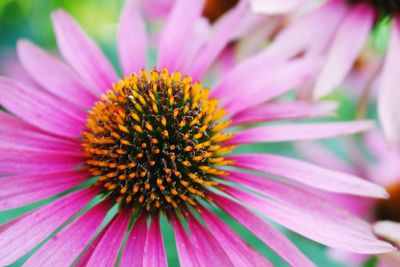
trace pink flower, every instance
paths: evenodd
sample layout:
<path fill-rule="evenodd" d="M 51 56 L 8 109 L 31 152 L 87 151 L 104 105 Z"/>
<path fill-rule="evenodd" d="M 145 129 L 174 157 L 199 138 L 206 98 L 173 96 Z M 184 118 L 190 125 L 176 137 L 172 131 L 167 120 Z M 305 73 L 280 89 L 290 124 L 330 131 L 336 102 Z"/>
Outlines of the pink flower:
<path fill-rule="evenodd" d="M 366 42 L 376 22 L 382 19 L 390 18 L 392 22 L 389 46 L 386 54 L 386 58 L 381 71 L 378 96 L 378 111 L 381 124 L 387 138 L 393 144 L 400 146 L 400 109 L 397 101 L 400 97 L 400 92 L 398 88 L 400 69 L 400 5 L 398 1 L 382 0 L 378 1 L 366 0 L 326 0 L 320 7 L 316 8 L 302 16 L 278 38 L 274 45 L 274 50 L 290 55 L 295 55 L 304 51 L 308 55 L 324 54 L 326 59 L 319 76 L 316 81 L 313 93 L 314 98 L 318 99 L 328 94 L 338 87 L 348 74 Z M 253 10 L 270 14 L 280 14 L 294 11 L 310 1 L 304 0 L 266 1 L 259 0 L 253 0 Z"/>
<path fill-rule="evenodd" d="M 203 1 L 178 0 L 173 7 L 160 38 L 157 65 L 146 71 L 147 32 L 136 1 L 127 1 L 122 13 L 117 40 L 118 53 L 124 77 L 120 78 L 99 48 L 65 11 L 56 11 L 52 17 L 59 48 L 63 61 L 27 41 L 20 41 L 17 46 L 18 56 L 23 66 L 38 86 L 4 77 L 0 78 L 1 97 L 0 104 L 10 113 L 0 112 L 0 173 L 4 176 L 0 185 L 0 209 L 4 211 L 56 196 L 55 200 L 0 227 L 0 265 L 11 264 L 48 238 L 26 262 L 27 266 L 67 266 L 77 260 L 77 266 L 112 266 L 121 252 L 119 266 L 167 266 L 160 217 L 167 218 L 173 228 L 181 266 L 271 266 L 270 262 L 249 246 L 224 222 L 213 211 L 223 211 L 248 229 L 292 266 L 310 266 L 314 265 L 282 234 L 261 218 L 254 211 L 306 237 L 329 246 L 354 252 L 370 254 L 392 251 L 392 245 L 376 239 L 368 223 L 308 192 L 308 187 L 324 191 L 382 198 L 388 197 L 385 189 L 354 176 L 327 169 L 298 160 L 270 154 L 242 153 L 236 149 L 245 144 L 325 138 L 362 131 L 372 127 L 369 121 L 324 123 L 290 123 L 284 121 L 328 115 L 336 106 L 329 103 L 311 104 L 299 102 L 273 102 L 277 97 L 298 86 L 315 74 L 318 63 L 310 59 L 267 62 L 256 56 L 245 60 L 219 79 L 210 92 L 198 82 L 228 43 L 231 30 L 247 11 L 247 1 L 241 2 L 206 31 L 207 38 L 194 29 L 200 20 Z M 256 123 L 273 121 L 283 122 L 264 126 Z M 269 179 L 266 174 L 277 176 L 281 179 Z M 248 174 L 246 170 L 256 170 L 258 174 Z"/>

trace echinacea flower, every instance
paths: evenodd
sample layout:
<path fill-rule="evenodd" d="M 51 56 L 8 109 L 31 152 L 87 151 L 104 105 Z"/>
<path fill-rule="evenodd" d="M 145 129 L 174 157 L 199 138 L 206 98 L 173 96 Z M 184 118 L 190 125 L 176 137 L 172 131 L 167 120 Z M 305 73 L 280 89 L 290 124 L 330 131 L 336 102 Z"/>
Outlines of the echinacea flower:
<path fill-rule="evenodd" d="M 242 1 L 210 28 L 206 39 L 194 29 L 200 19 L 203 1 L 178 0 L 174 5 L 160 38 L 157 66 L 146 66 L 147 32 L 136 1 L 127 1 L 121 16 L 117 41 L 119 57 L 124 75 L 120 79 L 99 48 L 67 13 L 61 10 L 54 13 L 52 17 L 58 45 L 63 61 L 25 40 L 18 42 L 17 49 L 20 62 L 37 84 L 32 85 L 4 77 L 0 78 L 1 104 L 9 113 L 0 112 L 0 173 L 4 176 L 0 185 L 0 208 L 4 211 L 56 196 L 55 200 L 0 227 L 0 265 L 9 265 L 36 248 L 24 266 L 113 266 L 118 258 L 120 266 L 167 266 L 165 250 L 160 219 L 166 217 L 173 229 L 181 266 L 271 266 L 270 262 L 239 237 L 214 211 L 224 211 L 253 233 L 292 266 L 310 266 L 314 265 L 282 234 L 259 216 L 265 216 L 293 231 L 326 245 L 354 252 L 370 254 L 392 251 L 391 245 L 377 239 L 366 222 L 309 193 L 307 187 L 334 192 L 384 198 L 388 195 L 384 189 L 354 176 L 326 169 L 298 160 L 270 154 L 234 152 L 236 148 L 245 144 L 323 138 L 363 131 L 372 126 L 369 121 L 324 123 L 287 123 L 263 126 L 257 123 L 317 117 L 328 114 L 336 107 L 330 103 L 312 104 L 297 102 L 270 102 L 312 76 L 317 69 L 315 60 L 278 61 L 271 65 L 259 60 L 257 56 L 245 60 L 225 75 L 209 90 L 198 82 L 229 41 L 229 32 L 247 11 L 247 1 Z M 255 170 L 258 174 L 249 174 L 245 170 Z M 274 180 L 265 173 L 281 178 Z"/>
<path fill-rule="evenodd" d="M 389 141 L 395 145 L 400 146 L 400 109 L 397 101 L 400 97 L 400 92 L 398 88 L 400 69 L 400 2 L 389 0 L 325 0 L 321 6 L 308 12 L 302 16 L 283 34 L 279 37 L 274 49 L 283 53 L 295 55 L 304 52 L 308 55 L 322 54 L 326 56 L 326 61 L 316 82 L 313 92 L 315 100 L 331 92 L 341 84 L 350 71 L 374 27 L 379 21 L 386 20 L 392 21 L 390 39 L 385 61 L 381 70 L 378 95 L 378 108 L 380 121 L 386 136 Z M 263 12 L 267 14 L 278 14 L 292 12 L 299 8 L 310 0 L 285 0 L 281 1 L 253 0 L 253 9 L 258 12 Z"/>

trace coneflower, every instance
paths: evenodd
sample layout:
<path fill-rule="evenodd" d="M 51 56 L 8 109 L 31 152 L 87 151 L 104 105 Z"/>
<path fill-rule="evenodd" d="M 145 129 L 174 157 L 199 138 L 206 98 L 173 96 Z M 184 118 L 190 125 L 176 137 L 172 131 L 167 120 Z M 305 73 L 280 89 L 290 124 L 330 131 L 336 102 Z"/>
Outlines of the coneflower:
<path fill-rule="evenodd" d="M 312 95 L 314 99 L 318 99 L 328 94 L 338 87 L 349 73 L 360 54 L 374 28 L 381 22 L 391 23 L 390 39 L 383 66 L 380 72 L 378 88 L 378 106 L 379 118 L 386 136 L 389 141 L 396 146 L 400 146 L 400 110 L 396 100 L 400 98 L 400 91 L 397 86 L 399 82 L 400 50 L 400 2 L 392 0 L 327 0 L 322 2 L 322 5 L 307 12 L 299 17 L 285 32 L 278 36 L 273 45 L 271 53 L 281 53 L 292 56 L 304 53 L 310 56 L 321 55 L 325 56 L 326 60 L 320 74 L 316 80 Z M 299 9 L 312 1 L 304 0 L 292 0 L 274 1 L 252 0 L 254 10 L 268 14 L 275 14 L 290 13 Z"/>
<path fill-rule="evenodd" d="M 20 41 L 17 48 L 20 61 L 37 84 L 30 85 L 8 78 L 0 78 L 1 103 L 9 113 L 1 112 L 0 152 L 0 171 L 2 175 L 0 209 L 7 210 L 35 202 L 69 190 L 67 194 L 2 226 L 0 230 L 0 265 L 11 264 L 40 244 L 40 248 L 26 261 L 25 266 L 114 266 L 120 252 L 119 266 L 167 266 L 160 220 L 164 216 L 173 227 L 180 264 L 186 266 L 271 266 L 270 262 L 245 242 L 214 211 L 223 211 L 247 228 L 292 266 L 310 266 L 314 265 L 282 234 L 259 216 L 264 216 L 300 234 L 326 245 L 355 252 L 371 254 L 392 251 L 392 246 L 375 238 L 368 224 L 307 191 L 308 187 L 334 192 L 384 198 L 388 196 L 384 189 L 354 176 L 326 169 L 294 159 L 256 152 L 244 154 L 236 149 L 244 144 L 322 138 L 353 133 L 368 129 L 372 125 L 369 121 L 326 123 L 290 123 L 263 125 L 258 123 L 299 119 L 328 115 L 335 107 L 332 103 L 310 104 L 298 102 L 277 102 L 273 100 L 305 81 L 316 72 L 318 60 L 300 59 L 291 61 L 261 62 L 257 56 L 245 60 L 208 89 L 199 82 L 210 66 L 229 41 L 229 33 L 247 10 L 247 1 L 241 2 L 212 25 L 206 39 L 195 30 L 195 24 L 201 20 L 203 1 L 180 0 L 174 5 L 160 39 L 157 65 L 146 69 L 147 33 L 136 2 L 128 0 L 122 14 L 118 36 L 118 51 L 124 77 L 120 78 L 96 45 L 63 10 L 52 14 L 59 49 L 65 63 L 27 41 Z M 112 207 L 118 210 L 110 222 L 104 220 Z"/>

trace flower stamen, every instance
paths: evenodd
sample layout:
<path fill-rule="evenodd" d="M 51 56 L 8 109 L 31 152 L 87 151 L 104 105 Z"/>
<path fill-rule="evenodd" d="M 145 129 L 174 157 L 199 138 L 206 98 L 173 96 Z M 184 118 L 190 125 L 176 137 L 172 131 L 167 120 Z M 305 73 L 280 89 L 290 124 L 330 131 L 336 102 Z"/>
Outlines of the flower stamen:
<path fill-rule="evenodd" d="M 142 208 L 150 212 L 158 210 L 167 211 L 180 208 L 187 204 L 195 206 L 199 197 L 203 199 L 208 186 L 217 186 L 217 182 L 213 180 L 213 176 L 223 176 L 227 172 L 219 169 L 220 165 L 231 165 L 230 161 L 224 159 L 223 155 L 235 148 L 223 144 L 233 136 L 223 132 L 230 125 L 230 121 L 222 120 L 226 112 L 218 106 L 218 99 L 208 99 L 209 91 L 197 83 L 192 83 L 192 79 L 186 75 L 183 79 L 178 71 L 170 74 L 165 69 L 160 72 L 154 69 L 149 73 L 144 70 L 138 75 L 132 74 L 113 86 L 113 90 L 107 92 L 88 114 L 87 125 L 82 144 L 87 158 L 86 165 L 93 175 L 98 176 L 97 185 L 102 187 L 105 194 L 119 203 L 136 208 Z"/>

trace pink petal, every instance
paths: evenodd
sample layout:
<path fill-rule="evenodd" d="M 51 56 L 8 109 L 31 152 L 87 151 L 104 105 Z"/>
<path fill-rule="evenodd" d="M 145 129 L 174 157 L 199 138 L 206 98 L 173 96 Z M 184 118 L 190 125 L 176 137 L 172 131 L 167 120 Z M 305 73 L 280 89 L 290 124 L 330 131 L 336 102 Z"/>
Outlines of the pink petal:
<path fill-rule="evenodd" d="M 296 151 L 298 151 L 301 156 L 301 158 L 318 165 L 322 167 L 336 170 L 353 174 L 357 174 L 357 169 L 353 166 L 349 166 L 345 160 L 338 155 L 332 150 L 322 144 L 312 141 L 307 142 L 300 142 L 295 145 Z"/>
<path fill-rule="evenodd" d="M 0 111 L 0 147 L 5 148 L 35 150 L 51 150 L 62 151 L 69 154 L 81 155 L 81 146 L 78 141 L 56 137 L 38 129 L 7 113 Z"/>
<path fill-rule="evenodd" d="M 96 238 L 89 246 L 90 247 L 86 248 L 82 255 L 80 256 L 77 262 L 74 266 L 79 267 L 85 267 L 90 259 L 94 251 L 104 236 L 107 231 L 110 227 L 110 224 L 108 224 L 101 232 Z"/>
<path fill-rule="evenodd" d="M 356 217 L 335 204 L 336 205 L 331 204 L 329 200 L 289 184 L 266 177 L 259 176 L 246 173 L 230 172 L 230 174 L 224 178 L 240 185 L 244 185 L 259 193 L 264 194 L 269 198 L 275 201 L 314 217 L 316 220 L 321 217 L 328 220 L 352 229 L 370 230 L 370 225 L 366 222 Z"/>
<path fill-rule="evenodd" d="M 196 259 L 200 262 L 200 266 L 234 266 L 233 262 L 232 262 L 224 251 L 220 244 L 210 232 L 195 219 L 193 215 L 189 215 L 187 221 L 188 226 L 192 239 L 192 245 L 196 254 Z"/>
<path fill-rule="evenodd" d="M 81 156 L 77 156 L 55 151 L 40 150 L 40 151 L 18 149 L 4 148 L 0 147 L 0 174 L 28 174 L 66 170 L 83 165 L 85 159 Z"/>
<path fill-rule="evenodd" d="M 138 1 L 132 0 L 126 1 L 121 15 L 118 33 L 118 41 L 117 39 L 119 57 L 124 75 L 129 75 L 134 72 L 137 73 L 142 69 L 146 67 L 147 49 L 147 36 L 145 23 L 140 13 Z"/>
<path fill-rule="evenodd" d="M 276 230 L 259 217 L 240 205 L 226 198 L 217 195 L 213 195 L 213 201 L 226 212 L 247 228 L 288 263 L 292 266 L 316 266 L 311 261 L 304 256 L 300 250 L 295 246 L 282 234 Z"/>
<path fill-rule="evenodd" d="M 241 75 L 241 81 L 237 80 L 236 85 L 232 85 L 230 93 L 227 93 L 231 99 L 226 102 L 223 106 L 231 116 L 245 109 L 250 108 L 279 96 L 302 84 L 316 74 L 321 61 L 317 59 L 298 59 L 278 66 L 274 69 L 260 70 L 255 71 L 252 75 L 253 79 L 244 79 Z"/>
<path fill-rule="evenodd" d="M 307 0 L 284 0 L 286 1 L 278 0 L 252 0 L 251 3 L 251 7 L 254 12 L 259 13 L 275 15 L 278 14 L 283 14 L 288 13 L 294 11 L 302 6 Z"/>
<path fill-rule="evenodd" d="M 248 12 L 248 0 L 242 0 L 232 9 L 225 14 L 212 26 L 209 40 L 204 45 L 199 51 L 191 65 L 189 71 L 188 69 L 188 74 L 192 76 L 196 80 L 200 80 L 204 74 L 226 46 L 234 37 L 235 31 L 231 30 L 237 26 L 237 22 Z"/>
<path fill-rule="evenodd" d="M 186 231 L 180 222 L 174 216 L 171 220 L 173 228 L 174 228 L 174 232 L 176 243 L 179 259 L 180 265 L 183 266 L 187 267 L 191 267 L 202 266 L 197 258 L 198 256 L 193 245 L 191 240 L 188 235 Z"/>
<path fill-rule="evenodd" d="M 70 137 L 76 137 L 80 135 L 83 129 L 86 115 L 84 111 L 76 110 L 62 101 L 44 93 L 34 88 L 24 85 L 12 80 L 4 78 L 0 78 L 0 87 L 2 96 L 0 99 L 0 103 L 5 108 L 27 122 L 45 131 L 53 133 L 61 136 Z"/>
<path fill-rule="evenodd" d="M 148 232 L 147 225 L 147 219 L 146 215 L 142 215 L 137 218 L 135 223 L 127 239 L 125 247 L 122 253 L 121 259 L 119 265 L 119 266 L 123 267 L 134 266 L 142 266 L 143 259 L 145 255 L 144 254 L 144 248 L 146 240 L 147 232 Z"/>
<path fill-rule="evenodd" d="M 109 203 L 103 202 L 90 209 L 89 211 L 67 226 L 48 241 L 35 253 L 29 258 L 25 264 L 27 266 L 38 266 L 42 267 L 47 266 L 70 266 L 89 242 L 103 221 L 110 208 Z"/>
<path fill-rule="evenodd" d="M 281 176 L 302 184 L 330 192 L 343 193 L 355 195 L 382 198 L 387 198 L 388 194 L 384 188 L 352 175 L 339 172 L 327 169 L 298 160 L 280 156 L 267 154 L 246 154 L 226 157 L 236 161 L 235 165 L 241 168 L 245 168 L 265 172 L 274 175 Z"/>
<path fill-rule="evenodd" d="M 118 78 L 112 66 L 101 50 L 92 39 L 90 39 L 84 31 L 80 27 L 73 18 L 71 18 L 64 10 L 57 10 L 52 15 L 53 26 L 56 34 L 57 42 L 60 51 L 64 58 L 79 75 L 91 86 L 99 93 L 104 93 L 106 90 L 111 89 L 112 84 L 117 82 Z"/>
<path fill-rule="evenodd" d="M 395 252 L 387 253 L 378 255 L 378 257 L 379 267 L 395 267 L 399 266 L 400 262 L 400 252 L 396 251 Z"/>
<path fill-rule="evenodd" d="M 123 211 L 118 214 L 99 243 L 96 247 L 91 257 L 86 266 L 95 266 L 93 267 L 102 266 L 114 266 L 117 258 L 118 254 L 120 248 L 129 224 L 131 217 L 131 210 L 127 211 Z"/>
<path fill-rule="evenodd" d="M 146 17 L 148 17 L 152 19 L 156 19 L 163 18 L 169 14 L 176 0 L 161 0 L 163 1 L 157 0 L 148 0 L 144 1 L 140 1 L 143 8 L 144 13 Z"/>
<path fill-rule="evenodd" d="M 375 254 L 393 251 L 394 247 L 387 243 L 379 240 L 375 237 L 370 229 L 365 229 L 345 227 L 340 223 L 341 219 L 345 225 L 347 218 L 338 218 L 340 222 L 332 221 L 325 216 L 321 216 L 315 217 L 310 214 L 302 212 L 297 209 L 281 203 L 276 202 L 233 188 L 223 188 L 229 193 L 241 200 L 244 204 L 252 207 L 274 221 L 291 230 L 322 244 L 335 248 L 352 252 L 366 254 Z"/>
<path fill-rule="evenodd" d="M 259 51 L 265 47 L 265 41 L 270 40 L 276 35 L 276 31 L 279 30 L 282 25 L 283 21 L 283 17 L 275 16 L 266 16 L 259 14 L 255 14 L 252 12 L 248 12 L 241 18 L 241 22 L 235 29 L 235 33 L 232 39 L 238 41 L 239 58 L 244 58 L 248 55 L 251 55 Z M 251 43 L 254 41 L 256 43 Z"/>
<path fill-rule="evenodd" d="M 271 56 L 277 56 L 288 59 L 295 57 L 300 54 L 305 52 L 307 56 L 310 55 L 319 55 L 324 54 L 336 33 L 338 27 L 341 23 L 345 14 L 346 8 L 342 1 L 332 0 L 334 1 L 328 1 L 319 8 L 300 17 L 300 18 L 285 29 L 281 31 L 271 44 L 268 49 L 265 50 L 264 54 Z"/>
<path fill-rule="evenodd" d="M 400 91 L 398 87 L 400 80 L 399 76 L 400 72 L 400 32 L 400 18 L 396 17 L 393 21 L 389 45 L 385 61 L 379 86 L 378 99 L 378 113 L 381 124 L 386 137 L 390 142 L 400 148 L 400 109 L 398 104 L 398 100 L 400 96 Z"/>
<path fill-rule="evenodd" d="M 14 55 L 15 51 L 13 50 L 7 51 L 9 50 L 4 50 L 0 55 L 2 59 L 2 61 L 0 65 L 0 73 L 5 76 L 10 78 L 16 80 L 26 83 L 33 87 L 40 87 L 33 79 L 25 69 L 22 65 L 20 61 L 18 60 L 17 55 Z"/>
<path fill-rule="evenodd" d="M 152 267 L 160 267 L 167 266 L 166 256 L 165 254 L 163 238 L 161 233 L 159 217 L 157 215 L 151 219 L 150 227 L 147 234 L 142 257 L 143 257 L 143 266 Z"/>
<path fill-rule="evenodd" d="M 232 145 L 253 143 L 262 142 L 274 142 L 291 141 L 329 138 L 361 132 L 373 128 L 374 124 L 373 121 L 358 121 L 354 122 L 321 123 L 297 124 L 283 124 L 258 127 L 240 131 L 234 134 L 233 138 L 228 141 L 227 144 Z"/>
<path fill-rule="evenodd" d="M 389 221 L 380 221 L 376 223 L 375 222 L 374 229 L 375 233 L 380 236 L 386 239 L 396 243 L 400 245 L 400 223 Z"/>
<path fill-rule="evenodd" d="M 334 41 L 327 57 L 327 61 L 317 81 L 314 93 L 314 97 L 317 99 L 328 94 L 336 88 L 344 79 L 351 69 L 370 33 L 373 25 L 375 14 L 373 10 L 366 4 L 359 4 L 351 7 L 342 24 Z"/>
<path fill-rule="evenodd" d="M 6 177 L 1 178 L 2 183 L 0 185 L 0 210 L 5 210 L 14 208 L 34 202 L 57 194 L 72 188 L 82 183 L 92 176 L 87 171 L 79 170 L 76 171 L 66 171 L 51 173 L 47 173 L 35 175 L 25 175 Z"/>
<path fill-rule="evenodd" d="M 395 151 L 397 150 L 393 148 L 388 145 L 385 139 L 383 134 L 379 131 L 371 131 L 367 133 L 366 133 L 364 137 L 364 142 L 369 151 L 371 152 L 374 157 L 379 158 L 385 159 L 388 158 L 395 158 L 400 156 L 400 151 Z"/>
<path fill-rule="evenodd" d="M 36 46 L 30 42 L 25 40 L 20 40 L 17 45 L 17 49 L 20 60 L 25 68 L 34 79 L 38 83 L 51 93 L 73 104 L 83 105 L 86 108 L 91 108 L 97 99 L 95 95 L 79 81 L 75 74 L 65 65 L 55 57 Z"/>
<path fill-rule="evenodd" d="M 89 202 L 98 192 L 92 188 L 77 191 L 57 200 L 50 204 L 30 213 L 20 220 L 9 226 L 0 236 L 0 263 L 1 266 L 9 265 L 27 253 L 65 222 L 72 216 Z"/>
<path fill-rule="evenodd" d="M 243 87 L 244 83 L 243 77 L 254 77 L 255 70 L 259 70 L 260 75 L 264 76 L 266 72 L 267 73 L 274 70 L 279 69 L 281 70 L 287 63 L 286 59 L 279 58 L 264 52 L 268 50 L 264 50 L 244 60 L 239 64 L 235 66 L 223 76 L 213 88 L 210 95 L 212 97 L 223 98 L 228 100 L 235 94 L 240 93 Z"/>
<path fill-rule="evenodd" d="M 194 0 L 190 1 L 184 0 L 177 0 L 170 14 L 161 36 L 159 48 L 158 67 L 161 68 L 167 67 L 170 72 L 173 71 L 180 70 L 185 66 L 178 66 L 177 62 L 179 61 L 180 52 L 184 47 L 187 42 L 187 38 L 190 34 L 194 26 L 194 24 L 201 15 L 202 9 L 204 5 L 204 0 Z"/>
<path fill-rule="evenodd" d="M 263 105 L 252 107 L 241 112 L 236 114 L 232 119 L 232 125 L 239 125 L 251 123 L 271 121 L 282 120 L 286 120 L 306 118 L 319 117 L 329 115 L 335 110 L 337 109 L 338 105 L 334 102 L 330 102 L 316 103 L 318 104 L 297 101 L 299 102 L 275 103 L 270 103 Z"/>
<path fill-rule="evenodd" d="M 185 46 L 180 52 L 176 62 L 177 66 L 182 66 L 182 70 L 185 74 L 189 74 L 188 72 L 197 56 L 197 55 L 209 38 L 211 33 L 211 26 L 209 21 L 204 17 L 199 17 L 195 23 L 192 30 L 191 35 L 186 42 Z"/>
<path fill-rule="evenodd" d="M 209 227 L 213 234 L 216 239 L 230 259 L 235 266 L 273 266 L 270 262 L 257 251 L 248 244 L 242 239 L 230 228 L 220 219 L 205 208 L 201 208 L 201 217 Z"/>

